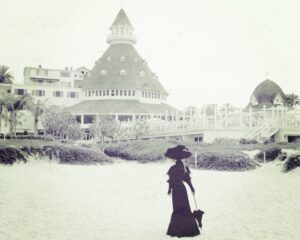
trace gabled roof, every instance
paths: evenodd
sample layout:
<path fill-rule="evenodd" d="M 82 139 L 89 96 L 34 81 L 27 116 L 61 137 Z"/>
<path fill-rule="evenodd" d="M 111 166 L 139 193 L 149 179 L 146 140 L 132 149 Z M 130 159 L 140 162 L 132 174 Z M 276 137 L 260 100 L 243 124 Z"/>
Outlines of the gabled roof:
<path fill-rule="evenodd" d="M 167 104 L 162 103 L 160 104 L 154 104 L 142 103 L 136 100 L 86 100 L 68 108 L 69 111 L 74 114 L 91 114 L 102 113 L 107 114 L 120 113 L 127 114 L 125 113 L 144 114 L 165 114 L 166 110 L 170 113 L 178 110 Z"/>
<path fill-rule="evenodd" d="M 168 94 L 164 88 L 160 83 L 153 72 L 150 69 L 145 61 L 141 57 L 134 47 L 129 44 L 112 44 L 106 51 L 102 56 L 95 64 L 93 68 L 90 73 L 90 77 L 83 81 L 83 89 L 123 89 L 138 90 L 158 92 L 162 94 Z M 126 70 L 126 76 L 120 75 L 120 70 Z M 105 70 L 107 74 L 106 76 L 101 76 L 101 70 Z M 141 70 L 145 74 L 141 77 L 140 75 Z M 125 57 L 125 61 L 121 61 L 121 57 Z M 109 57 L 110 61 L 107 61 Z"/>
<path fill-rule="evenodd" d="M 124 26 L 128 26 L 132 28 L 133 28 L 133 27 L 128 18 L 124 10 L 122 9 L 121 9 L 115 19 L 113 23 L 110 28 L 110 29 L 114 26 L 120 26 L 120 25 Z"/>

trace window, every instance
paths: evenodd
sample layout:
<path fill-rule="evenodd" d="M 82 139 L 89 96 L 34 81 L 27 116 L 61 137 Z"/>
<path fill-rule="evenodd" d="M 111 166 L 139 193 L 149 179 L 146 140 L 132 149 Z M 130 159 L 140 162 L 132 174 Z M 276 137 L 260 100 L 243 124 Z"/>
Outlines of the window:
<path fill-rule="evenodd" d="M 93 123 L 95 119 L 95 115 L 84 115 L 84 124 L 89 124 Z"/>
<path fill-rule="evenodd" d="M 102 90 L 99 90 L 99 96 L 102 96 Z"/>
<path fill-rule="evenodd" d="M 100 73 L 101 76 L 107 76 L 107 71 L 106 70 L 102 70 Z"/>
<path fill-rule="evenodd" d="M 144 71 L 140 71 L 139 74 L 140 77 L 144 77 L 145 76 L 145 72 Z"/>
<path fill-rule="evenodd" d="M 116 90 L 116 96 L 120 95 L 119 94 L 119 90 Z"/>
<path fill-rule="evenodd" d="M 127 96 L 127 90 L 124 90 L 124 96 Z"/>
<path fill-rule="evenodd" d="M 97 97 L 98 95 L 98 90 L 95 91 L 96 95 Z"/>
<path fill-rule="evenodd" d="M 152 92 L 151 94 L 151 98 L 154 98 L 154 93 Z"/>
<path fill-rule="evenodd" d="M 60 75 L 62 77 L 70 77 L 70 73 L 68 72 L 62 72 L 61 70 Z"/>
<path fill-rule="evenodd" d="M 15 95 L 21 95 L 19 96 L 24 95 L 25 95 L 27 91 L 26 89 L 15 89 L 14 91 Z"/>
<path fill-rule="evenodd" d="M 106 93 L 107 96 L 109 96 L 109 90 L 107 90 Z"/>
<path fill-rule="evenodd" d="M 142 97 L 144 97 L 144 92 L 142 92 Z"/>
<path fill-rule="evenodd" d="M 126 70 L 122 69 L 121 71 L 120 69 L 120 74 L 121 76 L 125 76 L 126 74 Z"/>
<path fill-rule="evenodd" d="M 132 96 L 135 96 L 135 90 L 132 91 Z"/>
<path fill-rule="evenodd" d="M 81 123 L 81 115 L 76 115 L 75 118 L 77 123 Z"/>
<path fill-rule="evenodd" d="M 103 96 L 106 96 L 106 92 L 107 91 L 103 90 Z"/>
<path fill-rule="evenodd" d="M 111 90 L 111 96 L 114 96 L 114 90 Z"/>
<path fill-rule="evenodd" d="M 32 94 L 33 96 L 37 96 L 40 97 L 45 96 L 45 91 L 43 90 L 32 90 Z"/>
<path fill-rule="evenodd" d="M 63 91 L 53 91 L 53 97 L 63 97 Z"/>
<path fill-rule="evenodd" d="M 121 89 L 120 91 L 120 96 L 122 96 L 123 95 L 123 91 Z"/>
<path fill-rule="evenodd" d="M 121 62 L 124 62 L 126 60 L 125 56 L 121 56 L 120 59 Z"/>
<path fill-rule="evenodd" d="M 72 92 L 68 92 L 67 95 L 68 98 L 78 98 L 79 97 L 79 93 L 78 92 L 70 91 Z"/>
<path fill-rule="evenodd" d="M 88 91 L 88 96 L 91 96 L 91 91 Z"/>
<path fill-rule="evenodd" d="M 128 90 L 128 96 L 131 96 L 131 90 Z"/>

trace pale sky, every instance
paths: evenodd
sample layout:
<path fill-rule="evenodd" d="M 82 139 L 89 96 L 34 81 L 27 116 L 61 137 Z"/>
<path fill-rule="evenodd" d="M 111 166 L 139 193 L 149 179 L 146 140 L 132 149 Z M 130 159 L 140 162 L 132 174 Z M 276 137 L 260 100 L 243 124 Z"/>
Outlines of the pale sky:
<path fill-rule="evenodd" d="M 259 83 L 268 78 L 280 85 L 285 93 L 295 93 L 300 95 L 300 1 L 293 0 L 152 0 L 123 0 L 124 9 L 134 27 L 138 42 L 135 47 L 148 64 L 152 71 L 158 75 L 160 81 L 169 93 L 168 103 L 179 108 L 190 105 L 200 106 L 205 103 L 230 103 L 236 106 L 243 107 L 248 103 L 251 93 Z M 23 82 L 23 67 L 41 65 L 47 68 L 79 67 L 84 66 L 91 69 L 96 61 L 107 48 L 106 37 L 109 32 L 109 28 L 121 7 L 122 0 L 20 0 L 0 0 L 0 64 L 8 65 L 18 82 Z"/>

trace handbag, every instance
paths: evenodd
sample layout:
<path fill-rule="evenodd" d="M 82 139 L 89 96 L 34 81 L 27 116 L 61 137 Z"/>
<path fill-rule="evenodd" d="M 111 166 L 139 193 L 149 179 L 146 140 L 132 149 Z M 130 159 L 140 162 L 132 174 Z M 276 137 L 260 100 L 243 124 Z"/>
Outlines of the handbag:
<path fill-rule="evenodd" d="M 196 210 L 194 210 L 192 214 L 193 216 L 196 220 L 198 224 L 200 229 L 202 228 L 202 220 L 204 212 L 205 211 L 203 211 L 199 209 L 198 210 L 197 203 L 195 197 L 195 195 L 193 195 L 194 199 L 194 203 L 195 203 Z"/>

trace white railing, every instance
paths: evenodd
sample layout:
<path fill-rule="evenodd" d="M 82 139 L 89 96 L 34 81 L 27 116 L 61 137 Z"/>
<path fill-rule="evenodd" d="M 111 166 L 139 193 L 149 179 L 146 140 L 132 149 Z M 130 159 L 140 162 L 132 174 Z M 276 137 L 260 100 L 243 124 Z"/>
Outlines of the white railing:
<path fill-rule="evenodd" d="M 252 114 L 244 113 L 238 116 L 236 115 L 230 116 L 202 116 L 192 117 L 187 120 L 173 121 L 165 121 L 161 119 L 150 119 L 144 120 L 147 122 L 148 128 L 142 136 L 155 136 L 173 134 L 183 134 L 195 132 L 199 132 L 210 129 L 222 130 L 227 129 L 237 129 L 248 130 L 248 133 L 243 137 L 249 139 L 255 139 L 259 140 L 262 138 L 268 138 L 275 134 L 280 128 L 300 129 L 300 121 L 295 116 L 297 115 L 291 114 L 286 110 L 275 111 L 273 110 L 264 110 L 266 111 L 254 112 Z M 121 123 L 122 135 L 127 136 L 134 137 L 134 121 L 130 121 Z M 300 112 L 296 114 L 300 116 Z"/>

